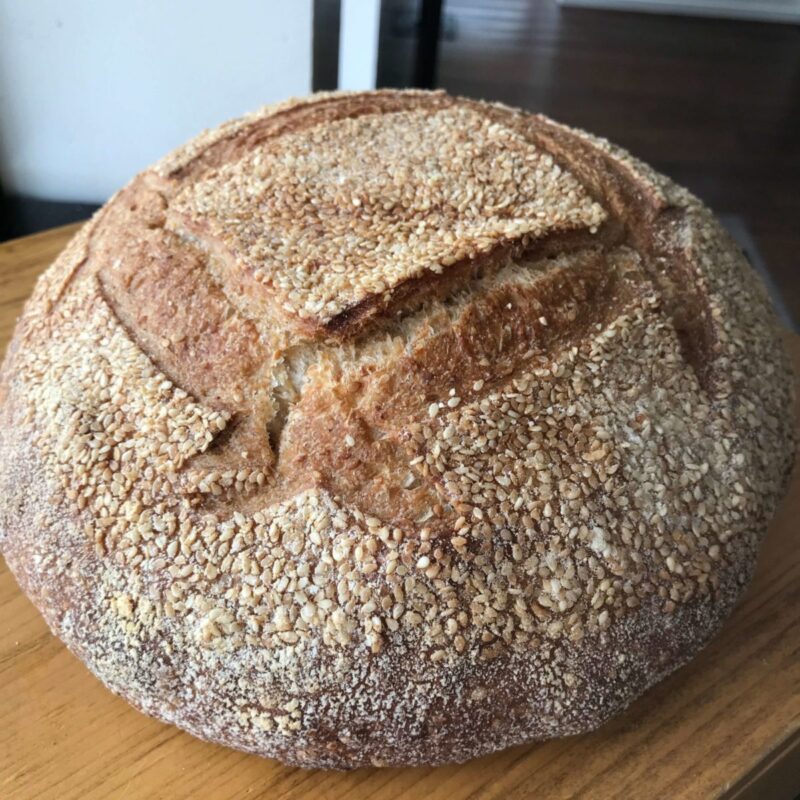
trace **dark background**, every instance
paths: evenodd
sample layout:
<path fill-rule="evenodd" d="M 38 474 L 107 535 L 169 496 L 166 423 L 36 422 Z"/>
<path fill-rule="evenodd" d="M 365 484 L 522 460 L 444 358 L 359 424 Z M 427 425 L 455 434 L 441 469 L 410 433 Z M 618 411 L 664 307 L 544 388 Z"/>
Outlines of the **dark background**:
<path fill-rule="evenodd" d="M 553 0 L 383 0 L 378 71 L 378 86 L 437 86 L 456 94 L 504 102 L 543 113 L 610 139 L 691 189 L 721 215 L 767 280 L 785 324 L 797 326 L 800 319 L 800 31 L 799 25 L 561 7 Z M 0 198 L 0 238 L 11 238 L 88 216 L 95 206 L 59 203 L 16 197 Z M 339 0 L 315 0 L 314 88 L 336 88 Z"/>

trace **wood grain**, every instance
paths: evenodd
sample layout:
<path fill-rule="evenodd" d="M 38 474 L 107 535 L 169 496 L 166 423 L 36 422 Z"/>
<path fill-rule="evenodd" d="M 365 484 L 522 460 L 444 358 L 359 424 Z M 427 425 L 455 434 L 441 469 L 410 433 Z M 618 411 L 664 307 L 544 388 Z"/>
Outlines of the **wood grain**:
<path fill-rule="evenodd" d="M 364 769 L 347 773 L 303 771 L 201 742 L 180 731 L 147 718 L 107 691 L 49 632 L 44 622 L 16 585 L 4 563 L 0 561 L 0 798 L 135 798 L 395 798 L 571 798 L 793 798 L 800 790 L 800 553 L 796 524 L 800 513 L 800 476 L 795 475 L 789 495 L 769 530 L 754 584 L 726 627 L 699 658 L 648 693 L 620 717 L 593 734 L 512 749 L 462 765 L 432 769 Z M 3 348 L 35 279 L 64 245 L 77 226 L 67 226 L 0 246 L 0 344 Z M 786 337 L 796 365 L 800 366 L 800 337 Z"/>

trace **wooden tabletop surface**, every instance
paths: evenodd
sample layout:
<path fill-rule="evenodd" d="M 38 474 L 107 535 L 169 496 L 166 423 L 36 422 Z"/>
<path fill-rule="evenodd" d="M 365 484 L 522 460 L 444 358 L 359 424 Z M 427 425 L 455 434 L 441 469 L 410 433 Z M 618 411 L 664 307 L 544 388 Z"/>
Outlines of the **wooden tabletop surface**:
<path fill-rule="evenodd" d="M 800 483 L 796 473 L 790 491 L 767 535 L 754 584 L 721 633 L 696 660 L 653 689 L 618 718 L 592 734 L 519 747 L 461 765 L 438 768 L 362 769 L 347 773 L 300 770 L 199 741 L 188 734 L 145 717 L 105 689 L 50 632 L 0 560 L 0 798 L 40 799 L 177 798 L 322 798 L 417 798 L 455 800 L 462 798 L 669 798 L 757 798 L 783 800 L 800 794 Z M 3 350 L 36 276 L 51 262 L 77 226 L 69 226 L 0 245 L 0 344 Z M 796 366 L 800 367 L 800 338 L 786 337 Z"/>

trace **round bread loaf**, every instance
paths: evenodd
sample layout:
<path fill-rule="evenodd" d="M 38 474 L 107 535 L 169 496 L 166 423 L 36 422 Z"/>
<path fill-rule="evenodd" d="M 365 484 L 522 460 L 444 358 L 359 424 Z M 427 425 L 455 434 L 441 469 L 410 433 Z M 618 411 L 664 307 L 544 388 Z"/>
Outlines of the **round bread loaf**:
<path fill-rule="evenodd" d="M 206 739 L 306 767 L 433 764 L 468 759 L 512 744 L 592 730 L 696 653 L 720 627 L 750 579 L 764 530 L 785 488 L 794 453 L 790 376 L 766 292 L 738 249 L 700 201 L 609 143 L 536 115 L 437 93 L 387 92 L 322 95 L 269 107 L 200 136 L 137 177 L 90 220 L 39 281 L 19 323 L 2 371 L 0 535 L 7 562 L 52 629 L 105 684 L 142 711 Z"/>

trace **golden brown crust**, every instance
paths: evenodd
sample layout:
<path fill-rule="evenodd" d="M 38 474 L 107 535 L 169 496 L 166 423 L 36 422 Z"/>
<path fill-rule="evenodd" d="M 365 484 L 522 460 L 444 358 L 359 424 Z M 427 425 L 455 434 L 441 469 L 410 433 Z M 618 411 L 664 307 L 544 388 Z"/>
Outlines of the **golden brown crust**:
<path fill-rule="evenodd" d="M 447 277 L 453 265 L 517 244 L 519 249 L 552 233 L 589 229 L 593 234 L 606 217 L 600 206 L 587 195 L 580 184 L 526 138 L 470 109 L 451 104 L 443 108 L 428 107 L 353 114 L 315 125 L 297 123 L 190 183 L 180 186 L 170 204 L 168 226 L 208 248 L 216 277 L 253 316 L 278 317 L 302 336 L 351 336 L 375 313 L 393 308 L 423 278 Z M 298 116 L 313 105 L 285 115 Z"/>
<path fill-rule="evenodd" d="M 208 739 L 306 766 L 431 763 L 461 760 L 520 742 L 592 729 L 693 655 L 713 635 L 750 578 L 761 535 L 785 486 L 794 451 L 790 409 L 791 380 L 765 292 L 733 243 L 698 200 L 608 143 L 541 117 L 435 93 L 380 92 L 318 96 L 258 112 L 199 137 L 132 181 L 82 230 L 38 284 L 7 354 L 0 383 L 0 542 L 10 566 L 55 631 L 107 685 L 141 709 Z"/>

